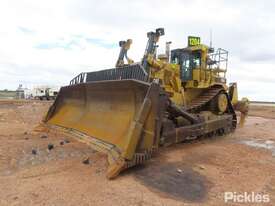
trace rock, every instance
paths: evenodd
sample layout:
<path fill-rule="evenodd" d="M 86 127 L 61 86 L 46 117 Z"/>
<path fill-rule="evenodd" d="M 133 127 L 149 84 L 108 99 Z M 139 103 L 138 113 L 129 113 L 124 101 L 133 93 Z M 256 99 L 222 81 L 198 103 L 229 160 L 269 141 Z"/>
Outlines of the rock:
<path fill-rule="evenodd" d="M 54 147 L 55 146 L 51 143 L 49 144 L 48 145 L 48 150 L 52 150 Z"/>
<path fill-rule="evenodd" d="M 85 158 L 82 162 L 84 164 L 90 164 L 90 162 L 89 158 Z"/>
<path fill-rule="evenodd" d="M 27 140 L 30 138 L 26 137 L 23 139 Z"/>
<path fill-rule="evenodd" d="M 37 150 L 36 149 L 32 149 L 32 154 L 35 155 L 37 154 Z"/>
<path fill-rule="evenodd" d="M 180 169 L 177 169 L 178 174 L 179 173 L 180 173 L 184 172 Z"/>
<path fill-rule="evenodd" d="M 42 135 L 41 138 L 47 138 L 49 136 L 45 135 Z"/>
<path fill-rule="evenodd" d="M 62 141 L 61 140 L 60 145 L 64 145 L 64 141 Z"/>
<path fill-rule="evenodd" d="M 63 141 L 66 143 L 70 143 L 70 140 L 66 139 Z"/>
<path fill-rule="evenodd" d="M 25 135 L 27 135 L 29 133 L 25 131 L 24 134 Z"/>
<path fill-rule="evenodd" d="M 198 169 L 205 170 L 205 167 L 201 165 L 197 166 L 200 168 Z"/>

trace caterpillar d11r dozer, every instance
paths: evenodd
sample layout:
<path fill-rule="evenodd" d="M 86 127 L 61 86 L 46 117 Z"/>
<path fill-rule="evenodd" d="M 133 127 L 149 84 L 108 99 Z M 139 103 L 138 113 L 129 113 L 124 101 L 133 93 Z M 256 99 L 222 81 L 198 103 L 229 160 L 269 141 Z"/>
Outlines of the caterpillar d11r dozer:
<path fill-rule="evenodd" d="M 227 51 L 219 49 L 214 54 L 213 49 L 201 44 L 198 37 L 188 37 L 188 47 L 182 49 L 168 50 L 165 55 L 157 55 L 156 50 L 159 37 L 164 35 L 164 29 L 160 28 L 153 32 L 147 33 L 148 41 L 144 55 L 140 63 L 135 63 L 127 57 L 127 51 L 130 47 L 132 40 L 120 42 L 121 49 L 116 68 L 80 74 L 71 81 L 70 85 L 62 87 L 56 99 L 43 120 L 43 127 L 63 131 L 88 144 L 99 151 L 105 152 L 108 156 L 109 166 L 107 172 L 107 178 L 114 178 L 124 169 L 140 164 L 151 158 L 153 152 L 161 147 L 204 136 L 221 135 L 234 131 L 237 124 L 237 120 L 234 108 L 241 108 L 244 115 L 247 111 L 247 101 L 237 102 L 237 88 L 235 83 L 230 87 L 226 86 L 225 76 L 227 63 Z M 124 56 L 128 60 L 128 64 L 124 64 Z M 224 62 L 225 68 L 221 67 Z"/>

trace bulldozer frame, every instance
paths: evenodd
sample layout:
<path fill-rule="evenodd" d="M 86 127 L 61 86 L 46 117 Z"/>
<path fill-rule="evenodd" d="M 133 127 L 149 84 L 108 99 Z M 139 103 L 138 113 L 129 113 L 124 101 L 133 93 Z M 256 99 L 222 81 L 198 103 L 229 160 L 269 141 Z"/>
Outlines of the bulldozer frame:
<path fill-rule="evenodd" d="M 142 61 L 138 63 L 129 62 L 125 65 L 123 62 L 132 41 L 120 43 L 121 49 L 116 68 L 91 72 L 84 72 L 72 79 L 69 86 L 62 87 L 56 99 L 43 120 L 42 127 L 57 130 L 64 132 L 91 146 L 96 150 L 107 154 L 109 165 L 107 173 L 108 178 L 114 178 L 124 169 L 143 163 L 152 157 L 153 152 L 163 146 L 167 146 L 187 140 L 205 136 L 222 135 L 234 131 L 237 125 L 237 119 L 233 103 L 238 103 L 237 96 L 237 86 L 234 84 L 227 93 L 225 83 L 206 82 L 200 87 L 190 85 L 185 88 L 186 82 L 182 82 L 180 78 L 179 65 L 168 63 L 169 57 L 157 59 L 156 50 L 159 37 L 164 35 L 164 29 L 159 28 L 154 32 L 147 32 L 148 41 Z M 201 49 L 208 49 L 205 45 Z M 207 58 L 205 52 L 203 59 Z"/>

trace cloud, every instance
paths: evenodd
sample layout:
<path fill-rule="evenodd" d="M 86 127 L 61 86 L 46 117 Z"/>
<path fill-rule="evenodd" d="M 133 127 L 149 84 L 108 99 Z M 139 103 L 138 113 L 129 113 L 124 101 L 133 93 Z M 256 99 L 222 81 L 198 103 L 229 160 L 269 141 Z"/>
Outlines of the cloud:
<path fill-rule="evenodd" d="M 34 32 L 34 31 L 28 28 L 27 28 L 20 26 L 19 25 L 18 30 L 22 32 L 22 33 L 29 34 L 33 34 Z"/>
<path fill-rule="evenodd" d="M 160 0 L 144 1 L 108 0 L 104 1 L 94 0 L 61 0 L 57 1 L 51 0 L 46 1 L 24 0 L 12 0 L 1 3 L 0 12 L 0 89 L 7 88 L 15 89 L 22 81 L 29 85 L 43 83 L 58 84 L 62 85 L 66 84 L 77 74 L 84 71 L 90 71 L 113 67 L 119 52 L 118 41 L 133 38 L 133 43 L 128 55 L 138 62 L 142 57 L 147 39 L 146 33 L 158 27 L 165 27 L 166 35 L 160 39 L 159 53 L 164 52 L 165 41 L 172 41 L 172 48 L 181 48 L 187 46 L 187 35 L 201 36 L 203 42 L 209 44 L 211 28 L 213 35 L 213 43 L 215 47 L 222 47 L 229 51 L 228 82 L 233 81 L 238 82 L 240 94 L 256 100 L 266 100 L 275 101 L 275 97 L 271 95 L 272 91 L 267 88 L 274 88 L 275 84 L 274 78 L 275 74 L 275 34 L 274 13 L 275 3 L 271 0 L 263 2 L 253 0 L 235 1 L 237 0 L 228 1 L 212 0 L 208 1 L 198 0 L 175 0 L 165 1 Z"/>
<path fill-rule="evenodd" d="M 104 41 L 103 39 L 91 38 L 85 38 L 87 42 L 94 44 L 101 47 L 108 48 L 115 48 L 117 45 L 113 43 L 109 43 Z"/>

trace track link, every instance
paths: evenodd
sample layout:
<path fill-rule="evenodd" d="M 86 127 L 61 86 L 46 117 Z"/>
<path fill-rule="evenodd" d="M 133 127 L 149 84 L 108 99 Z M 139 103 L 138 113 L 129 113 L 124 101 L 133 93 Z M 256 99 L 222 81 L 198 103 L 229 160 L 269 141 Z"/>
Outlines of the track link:
<path fill-rule="evenodd" d="M 223 89 L 222 87 L 211 87 L 205 92 L 197 98 L 192 101 L 187 107 L 187 111 L 194 111 L 198 110 L 212 100 L 215 96 L 219 94 Z"/>

